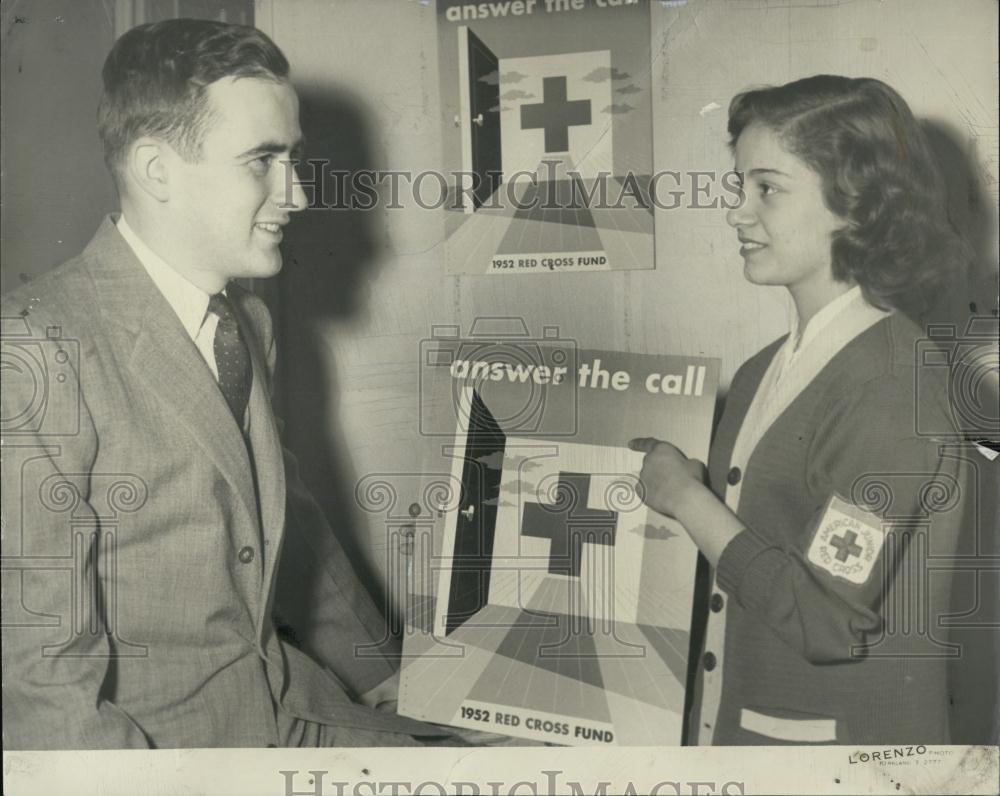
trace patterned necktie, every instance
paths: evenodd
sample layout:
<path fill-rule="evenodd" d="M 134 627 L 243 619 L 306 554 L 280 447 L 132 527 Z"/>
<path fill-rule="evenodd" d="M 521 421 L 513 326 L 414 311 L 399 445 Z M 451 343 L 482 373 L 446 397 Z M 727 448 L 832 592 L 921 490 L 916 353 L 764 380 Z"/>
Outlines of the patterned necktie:
<path fill-rule="evenodd" d="M 221 292 L 210 297 L 208 310 L 219 317 L 214 339 L 214 353 L 218 374 L 219 386 L 239 427 L 243 430 L 243 421 L 250 394 L 252 382 L 252 368 L 248 349 L 240 333 L 238 322 L 229 299 Z"/>

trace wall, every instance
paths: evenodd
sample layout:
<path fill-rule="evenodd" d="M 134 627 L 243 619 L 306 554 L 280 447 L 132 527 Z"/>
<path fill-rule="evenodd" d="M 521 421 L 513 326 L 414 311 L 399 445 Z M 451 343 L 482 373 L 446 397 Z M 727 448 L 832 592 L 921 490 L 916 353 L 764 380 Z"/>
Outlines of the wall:
<path fill-rule="evenodd" d="M 96 127 L 96 110 L 101 90 L 100 70 L 114 39 L 113 3 L 72 0 L 25 0 L 3 4 L 2 84 L 3 196 L 2 236 L 3 252 L 2 292 L 78 253 L 89 241 L 104 214 L 115 208 L 116 195 L 103 163 Z"/>
<path fill-rule="evenodd" d="M 2 223 L 3 269 L 0 273 L 0 292 L 4 292 L 77 254 L 88 243 L 104 215 L 117 209 L 117 194 L 104 164 L 96 124 L 103 62 L 116 37 L 134 25 L 180 15 L 252 23 L 253 3 L 247 0 L 39 0 L 9 0 L 3 4 L 2 91 Z"/>

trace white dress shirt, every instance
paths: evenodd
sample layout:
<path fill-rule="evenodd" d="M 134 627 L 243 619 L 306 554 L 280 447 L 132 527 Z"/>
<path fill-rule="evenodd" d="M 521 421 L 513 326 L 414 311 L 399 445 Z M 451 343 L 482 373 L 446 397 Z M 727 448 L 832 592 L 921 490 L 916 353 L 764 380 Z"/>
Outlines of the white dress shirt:
<path fill-rule="evenodd" d="M 184 277 L 148 247 L 135 233 L 122 214 L 115 225 L 177 316 L 218 382 L 218 371 L 214 351 L 214 338 L 219 317 L 207 311 L 210 295 Z"/>

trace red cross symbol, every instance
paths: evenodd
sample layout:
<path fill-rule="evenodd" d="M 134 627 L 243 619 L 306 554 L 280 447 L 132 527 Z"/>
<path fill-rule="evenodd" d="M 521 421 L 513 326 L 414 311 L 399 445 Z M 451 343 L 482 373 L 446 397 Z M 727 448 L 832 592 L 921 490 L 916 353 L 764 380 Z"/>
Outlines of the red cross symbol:
<path fill-rule="evenodd" d="M 617 511 L 587 509 L 591 475 L 571 472 L 560 472 L 555 505 L 525 502 L 522 514 L 521 533 L 527 536 L 550 539 L 550 545 L 548 573 L 580 577 L 582 546 L 585 541 L 610 546 L 614 546 L 617 521 Z"/>
<path fill-rule="evenodd" d="M 857 533 L 853 531 L 847 531 L 844 536 L 836 536 L 831 538 L 830 545 L 838 549 L 836 559 L 841 562 L 847 561 L 850 556 L 860 556 L 864 549 L 855 543 L 857 538 Z"/>
<path fill-rule="evenodd" d="M 565 76 L 543 78 L 543 103 L 521 105 L 521 129 L 544 129 L 544 152 L 564 152 L 569 150 L 568 127 L 591 124 L 591 104 L 589 100 L 567 100 L 567 80 Z"/>

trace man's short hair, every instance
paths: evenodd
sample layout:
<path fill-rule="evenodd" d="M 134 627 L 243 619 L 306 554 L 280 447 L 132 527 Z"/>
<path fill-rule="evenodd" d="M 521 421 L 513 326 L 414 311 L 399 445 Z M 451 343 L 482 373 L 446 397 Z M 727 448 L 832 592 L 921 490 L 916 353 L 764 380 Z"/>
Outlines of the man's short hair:
<path fill-rule="evenodd" d="M 137 138 L 148 135 L 166 140 L 187 160 L 198 160 L 211 114 L 206 89 L 211 83 L 226 77 L 255 77 L 282 81 L 289 77 L 289 64 L 282 52 L 268 37 L 253 27 L 197 19 L 175 19 L 138 26 L 128 31 L 117 40 L 105 62 L 102 73 L 104 90 L 98 110 L 98 127 L 107 165 L 118 181 L 127 148 Z"/>

